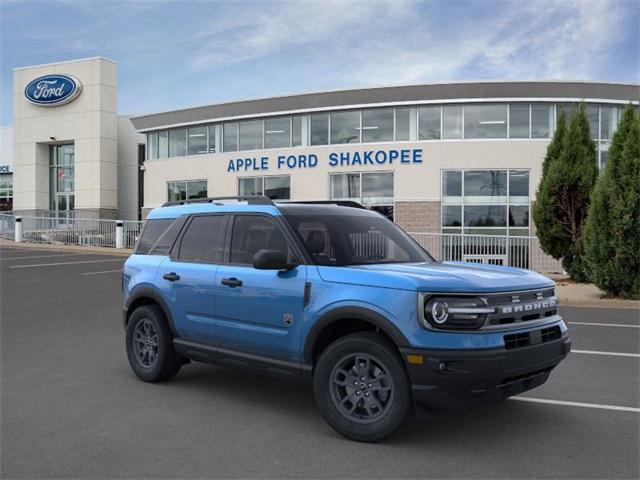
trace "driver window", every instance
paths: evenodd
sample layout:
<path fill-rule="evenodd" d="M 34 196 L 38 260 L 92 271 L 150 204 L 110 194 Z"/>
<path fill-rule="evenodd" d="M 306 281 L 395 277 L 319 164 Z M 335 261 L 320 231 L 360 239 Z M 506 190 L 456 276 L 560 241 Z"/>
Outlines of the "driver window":
<path fill-rule="evenodd" d="M 244 215 L 237 215 L 234 222 L 231 241 L 230 256 L 230 264 L 244 264 L 251 265 L 255 254 L 262 249 L 285 251 L 289 260 L 294 262 L 294 257 L 289 246 L 285 235 L 280 226 L 276 222 L 269 218 L 264 216 Z"/>

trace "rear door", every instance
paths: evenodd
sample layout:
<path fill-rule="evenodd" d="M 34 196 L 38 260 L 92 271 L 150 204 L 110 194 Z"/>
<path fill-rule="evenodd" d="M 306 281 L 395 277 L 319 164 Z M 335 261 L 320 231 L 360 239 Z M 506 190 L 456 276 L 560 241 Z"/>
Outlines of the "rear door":
<path fill-rule="evenodd" d="M 216 274 L 223 257 L 225 235 L 229 216 L 224 214 L 195 215 L 189 219 L 177 244 L 173 247 L 170 258 L 161 264 L 158 270 L 156 285 L 163 291 L 163 295 L 170 307 L 173 314 L 174 325 L 180 337 L 200 342 L 215 343 L 216 339 L 215 314 L 216 298 Z"/>
<path fill-rule="evenodd" d="M 280 223 L 273 216 L 253 214 L 236 214 L 233 219 L 229 244 L 228 261 L 219 267 L 216 275 L 218 334 L 220 344 L 223 348 L 290 361 L 297 361 L 304 304 L 304 294 L 307 271 L 304 264 L 287 271 L 255 269 L 252 264 L 253 256 L 261 249 L 279 250 L 287 253 L 290 262 L 300 263 L 291 238 Z"/>

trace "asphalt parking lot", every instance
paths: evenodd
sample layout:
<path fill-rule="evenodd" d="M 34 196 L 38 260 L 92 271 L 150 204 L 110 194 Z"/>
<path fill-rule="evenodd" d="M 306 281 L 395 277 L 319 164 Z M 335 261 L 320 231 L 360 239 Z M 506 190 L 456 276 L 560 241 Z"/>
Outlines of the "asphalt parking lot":
<path fill-rule="evenodd" d="M 521 398 L 455 414 L 439 415 L 425 423 L 410 422 L 393 438 L 379 445 L 360 444 L 343 439 L 322 420 L 307 386 L 201 364 L 187 365 L 174 380 L 161 384 L 146 384 L 135 379 L 126 360 L 121 318 L 120 269 L 126 257 L 2 247 L 0 251 L 1 299 L 1 397 L 0 424 L 1 478 L 292 478 L 638 478 L 640 442 L 640 319 L 636 310 L 561 308 L 572 335 L 574 352 L 555 371 L 544 386 L 525 393 Z"/>

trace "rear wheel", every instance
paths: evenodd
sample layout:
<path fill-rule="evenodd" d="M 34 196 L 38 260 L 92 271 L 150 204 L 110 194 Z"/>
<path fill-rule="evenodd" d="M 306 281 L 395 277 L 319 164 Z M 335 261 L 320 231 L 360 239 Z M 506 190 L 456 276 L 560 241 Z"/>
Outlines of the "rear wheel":
<path fill-rule="evenodd" d="M 126 345 L 128 360 L 134 372 L 141 380 L 149 382 L 156 382 L 168 379 L 176 375 L 180 368 L 181 364 L 173 348 L 173 337 L 167 324 L 166 319 L 160 307 L 153 305 L 146 305 L 137 308 L 131 315 L 127 324 L 126 339 Z"/>
<path fill-rule="evenodd" d="M 317 362 L 314 375 L 314 394 L 320 410 L 326 421 L 339 433 L 348 438 L 359 441 L 372 442 L 381 440 L 393 434 L 400 426 L 411 410 L 411 400 L 410 385 L 405 369 L 394 345 L 383 336 L 373 332 L 363 332 L 349 335 L 339 339 L 327 347 Z"/>

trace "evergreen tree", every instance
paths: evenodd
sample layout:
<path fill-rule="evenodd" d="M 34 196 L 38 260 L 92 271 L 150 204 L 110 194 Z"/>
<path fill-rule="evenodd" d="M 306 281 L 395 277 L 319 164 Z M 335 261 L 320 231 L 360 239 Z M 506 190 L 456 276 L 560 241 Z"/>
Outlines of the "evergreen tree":
<path fill-rule="evenodd" d="M 640 120 L 635 108 L 629 106 L 625 110 L 612 141 L 604 172 L 598 180 L 594 191 L 585 230 L 585 260 L 590 280 L 609 295 L 627 298 L 640 298 Z"/>
<path fill-rule="evenodd" d="M 562 137 L 558 157 L 549 161 L 541 182 L 533 212 L 538 236 L 543 250 L 556 259 L 562 259 L 563 267 L 574 281 L 587 281 L 583 263 L 583 242 L 582 235 L 591 193 L 598 174 L 596 155 L 596 147 L 591 137 L 584 106 L 582 103 L 572 116 L 568 127 Z"/>

